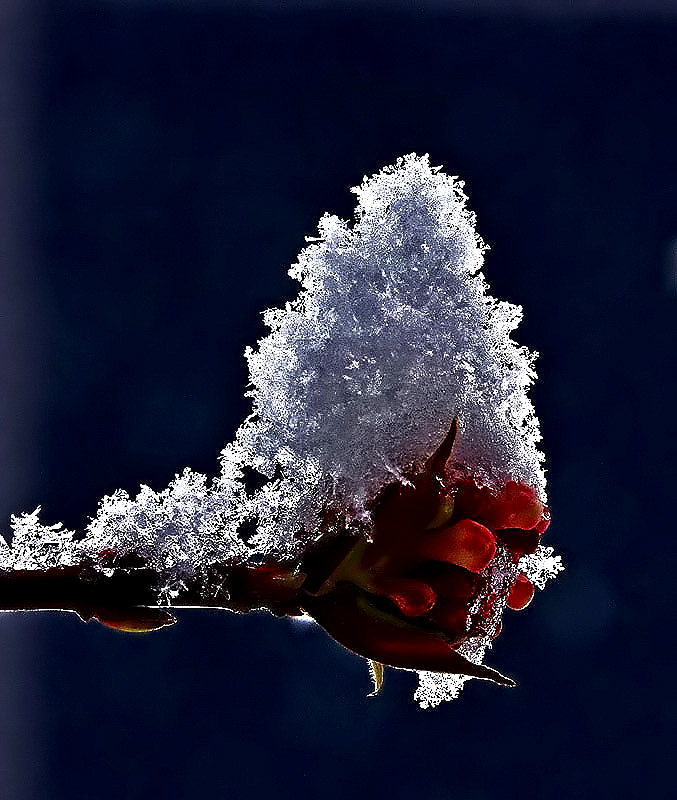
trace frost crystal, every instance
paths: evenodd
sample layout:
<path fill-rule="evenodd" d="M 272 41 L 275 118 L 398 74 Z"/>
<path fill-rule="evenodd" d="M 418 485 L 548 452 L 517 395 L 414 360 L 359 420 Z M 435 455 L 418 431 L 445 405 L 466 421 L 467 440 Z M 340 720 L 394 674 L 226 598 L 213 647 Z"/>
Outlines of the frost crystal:
<path fill-rule="evenodd" d="M 554 555 L 554 548 L 539 546 L 535 553 L 523 556 L 519 562 L 519 567 L 530 580 L 536 586 L 540 589 L 544 588 L 547 581 L 555 577 L 564 570 L 561 557 Z"/>
<path fill-rule="evenodd" d="M 463 183 L 429 165 L 428 156 L 405 156 L 353 189 L 359 200 L 353 225 L 327 213 L 290 272 L 303 286 L 296 300 L 264 313 L 270 333 L 247 352 L 253 412 L 221 455 L 221 474 L 212 481 L 187 469 L 160 493 L 143 486 L 134 500 L 121 490 L 102 500 L 97 515 L 80 535 L 38 522 L 38 511 L 13 519 L 14 538 L 11 550 L 0 540 L 0 568 L 37 569 L 70 565 L 108 550 L 141 555 L 161 575 L 160 598 L 171 599 L 173 587 L 216 562 L 255 562 L 262 557 L 295 558 L 320 535 L 323 510 L 340 507 L 348 525 L 370 525 L 369 503 L 383 486 L 421 466 L 444 437 L 453 418 L 458 417 L 461 433 L 453 454 L 454 464 L 491 489 L 513 479 L 534 488 L 545 502 L 539 426 L 526 392 L 534 379 L 534 355 L 509 337 L 521 318 L 521 308 L 490 297 L 481 269 L 486 248 L 475 230 L 475 216 L 467 209 Z M 456 696 L 466 677 L 422 672 L 416 698 L 426 707 Z M 547 547 L 523 558 L 519 565 L 539 587 L 562 567 Z M 253 468 L 269 479 L 261 489 L 247 494 L 242 479 L 242 468 Z M 479 663 L 490 640 L 477 637 L 463 644 L 464 656 Z M 237 534 L 243 522 L 255 522 L 255 533 L 247 544 Z"/>

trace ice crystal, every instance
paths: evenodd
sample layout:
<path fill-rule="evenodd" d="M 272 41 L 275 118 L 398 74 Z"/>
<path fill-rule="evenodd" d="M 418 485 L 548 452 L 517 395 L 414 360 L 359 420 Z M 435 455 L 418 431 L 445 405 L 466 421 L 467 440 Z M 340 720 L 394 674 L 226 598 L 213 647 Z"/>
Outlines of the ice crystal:
<path fill-rule="evenodd" d="M 411 154 L 354 187 L 358 202 L 353 225 L 327 213 L 289 273 L 302 284 L 297 299 L 264 313 L 270 333 L 247 351 L 253 412 L 221 455 L 221 474 L 212 480 L 186 469 L 162 492 L 143 486 L 134 500 L 121 490 L 102 500 L 97 514 L 81 534 L 38 522 L 38 511 L 13 518 L 14 539 L 10 550 L 0 538 L 1 569 L 42 569 L 73 564 L 107 550 L 141 555 L 163 578 L 158 590 L 171 598 L 171 587 L 216 561 L 253 562 L 262 556 L 281 558 L 298 556 L 320 533 L 320 519 L 326 507 L 340 507 L 348 524 L 370 525 L 369 503 L 384 485 L 420 466 L 444 437 L 452 419 L 458 417 L 462 433 L 453 454 L 454 464 L 491 489 L 513 479 L 534 488 L 544 502 L 545 488 L 539 429 L 527 392 L 534 378 L 533 354 L 510 338 L 521 317 L 520 307 L 491 298 L 481 270 L 486 247 L 476 232 L 474 215 L 468 210 L 462 182 L 429 165 L 428 157 Z M 422 672 L 416 698 L 425 707 L 456 696 L 466 678 Z M 539 586 L 560 568 L 550 549 L 542 549 L 519 564 Z M 242 479 L 242 468 L 253 468 L 268 479 L 260 490 L 247 494 Z M 480 661 L 489 641 L 475 638 L 463 645 L 467 658 Z M 254 521 L 256 532 L 246 545 L 237 532 L 244 521 Z"/>
<path fill-rule="evenodd" d="M 564 568 L 561 557 L 554 555 L 554 549 L 550 547 L 539 546 L 535 553 L 523 556 L 519 562 L 519 567 L 530 580 L 536 586 L 540 589 L 544 588 L 547 581 L 557 576 Z"/>

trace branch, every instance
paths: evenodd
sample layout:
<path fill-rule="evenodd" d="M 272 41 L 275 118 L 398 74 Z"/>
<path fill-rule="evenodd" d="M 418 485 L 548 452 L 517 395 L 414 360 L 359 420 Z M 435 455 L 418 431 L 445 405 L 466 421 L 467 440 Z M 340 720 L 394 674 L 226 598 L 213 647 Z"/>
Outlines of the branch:
<path fill-rule="evenodd" d="M 167 608 L 173 607 L 220 608 L 239 613 L 264 608 L 279 616 L 302 612 L 295 601 L 299 582 L 290 571 L 273 564 L 255 567 L 238 564 L 213 564 L 204 576 L 184 582 L 167 604 L 160 603 L 162 577 L 136 556 L 128 556 L 113 569 L 104 571 L 89 562 L 74 566 L 45 569 L 0 571 L 0 611 L 27 611 L 50 610 L 75 612 L 85 621 L 95 619 L 113 628 L 135 632 L 147 632 L 175 622 Z"/>

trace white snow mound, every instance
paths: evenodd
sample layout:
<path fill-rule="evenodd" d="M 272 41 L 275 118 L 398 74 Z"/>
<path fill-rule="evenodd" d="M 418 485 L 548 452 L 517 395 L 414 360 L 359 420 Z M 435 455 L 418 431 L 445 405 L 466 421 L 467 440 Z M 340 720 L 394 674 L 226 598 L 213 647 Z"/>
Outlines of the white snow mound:
<path fill-rule="evenodd" d="M 534 380 L 534 354 L 510 338 L 521 317 L 521 308 L 492 298 L 481 270 L 486 247 L 475 230 L 475 216 L 467 208 L 462 182 L 429 165 L 428 156 L 410 154 L 352 189 L 359 199 L 353 225 L 327 213 L 289 273 L 303 286 L 296 300 L 264 313 L 270 333 L 247 351 L 253 412 L 221 454 L 221 474 L 212 480 L 186 469 L 162 492 L 143 486 L 134 500 L 121 490 L 102 500 L 97 514 L 81 534 L 39 522 L 38 511 L 12 519 L 14 535 L 11 548 L 0 538 L 0 569 L 44 569 L 75 564 L 108 550 L 139 553 L 161 574 L 160 598 L 169 603 L 184 579 L 197 576 L 214 562 L 297 556 L 318 533 L 321 511 L 330 504 L 346 508 L 355 520 L 369 522 L 368 503 L 382 486 L 424 462 L 444 438 L 454 416 L 460 421 L 454 461 L 491 487 L 512 478 L 534 487 L 546 501 L 539 428 L 527 391 Z M 417 698 L 425 707 L 456 696 L 465 678 L 422 673 Z M 540 586 L 562 566 L 549 550 L 524 564 Z M 253 468 L 269 479 L 261 489 L 247 493 L 243 479 L 244 468 Z M 244 523 L 255 524 L 255 534 L 245 543 L 240 534 Z M 479 641 L 468 657 L 480 660 L 488 643 Z"/>

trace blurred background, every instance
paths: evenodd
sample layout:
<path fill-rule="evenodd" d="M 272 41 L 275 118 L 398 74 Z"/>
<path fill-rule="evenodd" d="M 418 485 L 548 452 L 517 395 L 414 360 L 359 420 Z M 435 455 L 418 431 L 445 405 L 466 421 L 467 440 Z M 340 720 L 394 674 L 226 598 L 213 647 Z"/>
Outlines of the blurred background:
<path fill-rule="evenodd" d="M 370 699 L 367 667 L 315 629 L 261 615 L 249 618 L 214 612 L 183 612 L 177 626 L 146 637 L 125 636 L 63 614 L 5 615 L 0 618 L 0 785 L 10 800 L 112 799 L 421 797 L 426 799 L 670 797 L 675 744 L 674 625 L 676 382 L 674 368 L 677 292 L 677 3 L 670 0 L 348 2 L 5 0 L 0 4 L 0 433 L 0 529 L 9 531 L 9 514 L 42 506 L 44 519 L 81 528 L 103 494 L 145 483 L 160 489 L 185 465 L 214 474 L 218 451 L 249 411 L 243 349 L 265 333 L 260 312 L 297 294 L 286 271 L 325 210 L 351 217 L 351 186 L 405 152 L 430 152 L 432 162 L 465 179 L 481 235 L 492 246 L 485 269 L 494 294 L 526 307 L 517 339 L 542 353 L 533 398 L 542 423 L 554 522 L 547 536 L 565 558 L 567 572 L 525 612 L 507 619 L 489 662 L 521 682 L 514 691 L 472 681 L 457 702 L 423 713 L 411 700 L 414 676 L 388 671 L 382 696 Z"/>

